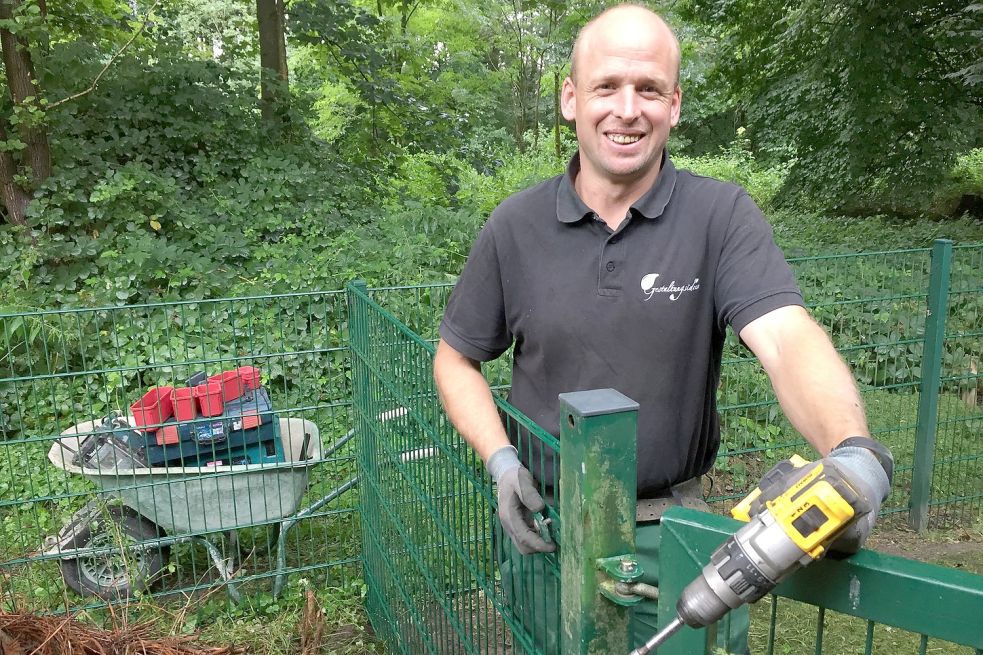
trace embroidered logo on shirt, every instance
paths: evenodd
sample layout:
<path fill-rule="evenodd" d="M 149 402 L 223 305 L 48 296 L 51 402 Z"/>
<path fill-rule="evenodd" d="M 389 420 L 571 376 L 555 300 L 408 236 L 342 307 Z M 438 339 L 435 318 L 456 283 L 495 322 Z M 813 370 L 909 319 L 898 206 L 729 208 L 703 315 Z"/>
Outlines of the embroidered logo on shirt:
<path fill-rule="evenodd" d="M 694 278 L 693 283 L 678 285 L 675 280 L 667 284 L 656 286 L 657 279 L 661 276 L 657 273 L 651 273 L 643 276 L 640 283 L 641 288 L 646 297 L 645 301 L 649 300 L 657 293 L 668 293 L 670 301 L 675 301 L 679 299 L 684 292 L 695 291 L 700 289 L 699 278 Z"/>

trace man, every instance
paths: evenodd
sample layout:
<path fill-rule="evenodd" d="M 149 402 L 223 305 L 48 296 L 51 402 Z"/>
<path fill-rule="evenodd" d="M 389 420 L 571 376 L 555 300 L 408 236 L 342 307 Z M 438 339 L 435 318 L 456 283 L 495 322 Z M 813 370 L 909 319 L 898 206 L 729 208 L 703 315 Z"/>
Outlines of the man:
<path fill-rule="evenodd" d="M 445 312 L 433 371 L 449 419 L 482 458 L 498 486 L 499 518 L 514 547 L 503 559 L 502 569 L 524 555 L 553 549 L 536 533 L 528 517 L 544 507 L 528 469 L 551 491 L 555 472 L 534 452 L 521 462 L 498 415 L 479 363 L 498 357 L 514 343 L 511 403 L 553 434 L 558 434 L 558 393 L 612 387 L 638 402 L 638 493 L 639 501 L 699 494 L 699 477 L 711 468 L 720 442 L 715 397 L 726 325 L 730 325 L 761 362 L 790 421 L 834 469 L 865 492 L 867 515 L 840 545 L 846 552 L 859 548 L 889 490 L 890 453 L 870 439 L 863 408 L 851 374 L 822 329 L 806 313 L 800 292 L 762 214 L 741 188 L 674 169 L 664 146 L 680 115 L 679 44 L 662 18 L 640 6 L 622 5 L 604 11 L 581 30 L 573 50 L 570 76 L 564 82 L 561 99 L 564 118 L 575 122 L 579 149 L 565 174 L 510 197 L 497 208 L 478 237 Z M 634 641 L 639 645 L 656 630 L 655 602 L 635 612 Z M 657 564 L 657 523 L 638 526 L 639 554 Z M 551 650 L 556 635 L 539 636 Z M 744 650 L 738 639 L 729 648 Z"/>

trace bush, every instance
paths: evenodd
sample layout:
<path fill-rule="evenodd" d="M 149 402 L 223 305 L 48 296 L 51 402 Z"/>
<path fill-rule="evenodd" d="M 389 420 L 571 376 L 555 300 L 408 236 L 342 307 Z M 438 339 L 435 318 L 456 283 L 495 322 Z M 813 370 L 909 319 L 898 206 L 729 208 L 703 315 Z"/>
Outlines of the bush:
<path fill-rule="evenodd" d="M 563 134 L 563 156 L 559 161 L 556 157 L 552 140 L 544 137 L 540 139 L 538 148 L 532 148 L 532 135 L 526 135 L 527 149 L 523 152 L 511 152 L 502 156 L 501 165 L 491 174 L 485 174 L 471 168 L 464 169 L 460 177 L 460 187 L 456 195 L 458 201 L 481 215 L 487 216 L 509 195 L 563 172 L 576 146 L 571 134 L 568 132 Z"/>
<path fill-rule="evenodd" d="M 788 165 L 765 167 L 759 164 L 751 150 L 749 141 L 745 136 L 745 128 L 738 128 L 734 141 L 715 156 L 711 155 L 693 158 L 685 157 L 673 157 L 677 168 L 685 168 L 699 175 L 732 182 L 741 185 L 763 210 L 771 209 L 777 194 L 784 183 L 788 169 Z"/>

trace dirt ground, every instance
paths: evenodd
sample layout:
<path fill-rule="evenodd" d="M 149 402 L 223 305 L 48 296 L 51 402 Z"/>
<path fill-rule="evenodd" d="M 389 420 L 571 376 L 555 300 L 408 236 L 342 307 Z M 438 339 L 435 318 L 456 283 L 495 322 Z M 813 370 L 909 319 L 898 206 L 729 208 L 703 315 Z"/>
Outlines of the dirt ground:
<path fill-rule="evenodd" d="M 963 526 L 942 530 L 928 530 L 922 536 L 910 528 L 901 520 L 884 519 L 876 525 L 874 531 L 867 543 L 866 548 L 901 557 L 958 568 L 977 574 L 983 575 L 983 519 L 970 527 Z"/>

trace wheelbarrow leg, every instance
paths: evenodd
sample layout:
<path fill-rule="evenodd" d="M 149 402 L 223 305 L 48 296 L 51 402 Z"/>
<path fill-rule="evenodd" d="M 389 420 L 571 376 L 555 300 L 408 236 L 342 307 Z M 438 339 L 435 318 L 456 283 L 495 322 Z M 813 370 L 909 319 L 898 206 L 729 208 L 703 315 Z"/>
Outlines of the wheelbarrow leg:
<path fill-rule="evenodd" d="M 233 602 L 237 604 L 241 603 L 241 596 L 237 588 L 237 583 L 233 581 L 233 575 L 232 568 L 226 560 L 222 558 L 221 554 L 214 544 L 201 536 L 192 538 L 202 544 L 205 548 L 222 578 L 226 583 L 229 596 Z"/>
<path fill-rule="evenodd" d="M 277 573 L 274 580 L 273 597 L 278 598 L 281 593 L 286 582 L 287 575 L 284 571 L 285 565 L 285 543 L 288 532 L 297 523 L 326 504 L 336 499 L 354 487 L 358 485 L 358 476 L 353 476 L 349 480 L 333 490 L 329 494 L 297 513 L 279 523 L 279 536 L 277 542 L 276 569 Z"/>

